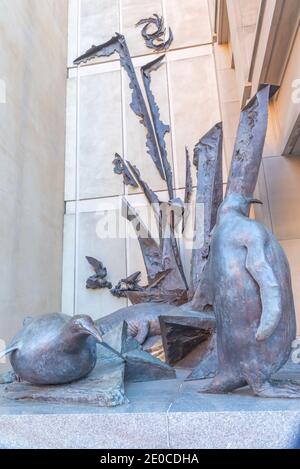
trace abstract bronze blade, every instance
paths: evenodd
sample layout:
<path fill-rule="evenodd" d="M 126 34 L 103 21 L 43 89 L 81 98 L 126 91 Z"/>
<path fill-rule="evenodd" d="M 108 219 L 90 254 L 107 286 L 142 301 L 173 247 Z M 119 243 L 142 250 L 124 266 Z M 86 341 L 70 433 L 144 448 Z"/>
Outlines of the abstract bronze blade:
<path fill-rule="evenodd" d="M 199 283 L 202 272 L 208 257 L 209 249 L 210 234 L 216 222 L 217 212 L 223 198 L 222 171 L 222 124 L 218 123 L 203 136 L 195 147 L 194 152 L 194 164 L 198 170 L 197 183 L 196 208 L 195 223 L 195 235 L 194 246 L 192 254 L 191 267 L 190 296 L 192 296 L 196 290 Z M 203 234 L 201 228 L 204 224 Z"/>
<path fill-rule="evenodd" d="M 113 161 L 114 169 L 114 173 L 119 175 L 123 174 L 123 181 L 125 185 L 130 185 L 133 187 L 137 188 L 138 186 L 137 182 L 135 180 L 131 174 L 126 164 L 121 156 L 117 153 L 115 153 L 115 156 Z"/>
<path fill-rule="evenodd" d="M 188 148 L 186 146 L 185 150 L 186 154 L 186 169 L 185 188 L 185 195 L 184 200 L 185 204 L 186 204 L 190 203 L 192 195 L 193 184 L 191 172 L 191 165 Z"/>
<path fill-rule="evenodd" d="M 185 223 L 189 215 L 190 211 L 190 204 L 192 196 L 193 190 L 193 184 L 191 172 L 191 165 L 188 148 L 186 146 L 185 150 L 186 156 L 186 169 L 185 186 L 184 205 L 184 209 L 182 223 L 182 233 L 184 232 L 185 228 Z"/>
<path fill-rule="evenodd" d="M 160 67 L 165 56 L 161 56 L 147 64 L 141 68 L 141 72 L 144 85 L 151 113 L 153 123 L 156 135 L 161 156 L 161 159 L 166 179 L 169 197 L 170 199 L 174 199 L 172 169 L 167 157 L 167 154 L 165 138 L 165 134 L 170 132 L 170 127 L 162 122 L 160 118 L 160 111 L 153 94 L 151 88 L 151 72 L 156 70 Z"/>
<path fill-rule="evenodd" d="M 226 196 L 232 193 L 237 193 L 246 197 L 252 197 L 257 181 L 263 150 L 268 120 L 268 107 L 269 99 L 279 88 L 268 85 L 264 85 L 242 110 L 235 144 L 232 159 L 230 172 L 228 180 Z"/>
<path fill-rule="evenodd" d="M 145 266 L 147 273 L 148 279 L 152 279 L 156 277 L 157 274 L 163 270 L 162 265 L 162 261 L 161 252 L 160 248 L 156 242 L 152 237 L 149 231 L 144 224 L 136 211 L 129 203 L 124 197 L 122 200 L 122 215 L 130 222 L 134 221 L 133 225 L 135 229 L 142 253 Z"/>
<path fill-rule="evenodd" d="M 161 162 L 158 144 L 157 144 L 153 127 L 147 108 L 136 74 L 124 36 L 117 33 L 108 41 L 101 45 L 93 46 L 84 54 L 77 58 L 73 63 L 77 65 L 84 63 L 96 57 L 109 56 L 116 52 L 119 54 L 121 64 L 127 73 L 130 81 L 130 87 L 132 90 L 132 97 L 131 108 L 140 119 L 147 131 L 146 141 L 147 151 L 153 161 L 163 180 L 165 180 L 165 177 Z"/>

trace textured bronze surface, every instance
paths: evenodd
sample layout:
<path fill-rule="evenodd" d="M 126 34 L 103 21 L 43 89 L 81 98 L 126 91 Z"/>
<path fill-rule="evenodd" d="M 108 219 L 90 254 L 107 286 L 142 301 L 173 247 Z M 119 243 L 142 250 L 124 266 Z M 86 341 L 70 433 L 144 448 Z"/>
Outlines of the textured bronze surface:
<path fill-rule="evenodd" d="M 216 327 L 216 323 L 214 315 L 205 313 L 197 313 L 192 311 L 182 316 L 175 315 L 177 316 L 168 315 L 168 316 L 161 315 L 159 319 L 166 359 L 167 363 L 173 365 L 177 362 L 182 359 L 198 345 L 210 339 Z"/>
<path fill-rule="evenodd" d="M 219 206 L 223 199 L 222 155 L 222 141 L 223 137 L 222 128 L 222 124 L 218 123 L 203 136 L 194 148 L 194 157 L 193 162 L 197 169 L 197 182 L 196 205 L 195 228 L 194 227 L 195 245 L 192 253 L 191 268 L 191 277 L 189 289 L 189 296 L 192 298 L 200 281 L 201 275 L 209 254 L 210 234 L 216 222 L 217 212 Z M 200 238 L 202 233 L 201 224 L 204 223 L 204 235 L 203 239 Z M 194 302 L 194 307 L 198 310 L 195 297 Z"/>
<path fill-rule="evenodd" d="M 296 323 L 289 265 L 285 254 L 278 241 L 266 227 L 254 220 L 249 219 L 250 203 L 259 203 L 253 196 L 261 160 L 267 124 L 269 98 L 274 90 L 269 86 L 263 86 L 242 111 L 231 167 L 226 196 L 218 211 L 217 223 L 212 234 L 209 258 L 204 270 L 198 289 L 200 293 L 198 298 L 212 306 L 216 317 L 217 337 L 218 373 L 209 385 L 201 388 L 201 392 L 219 393 L 228 392 L 248 384 L 256 395 L 266 397 L 300 397 L 300 388 L 286 383 L 272 383 L 270 377 L 285 364 L 289 357 L 292 343 L 296 335 Z"/>
<path fill-rule="evenodd" d="M 103 44 L 96 46 L 92 46 L 86 53 L 79 57 L 74 62 L 74 64 L 79 65 L 80 63 L 84 63 L 96 57 L 110 56 L 115 52 L 119 54 L 121 64 L 127 72 L 130 82 L 130 87 L 132 91 L 132 100 L 130 106 L 134 113 L 138 116 L 145 127 L 147 132 L 146 137 L 146 141 L 147 151 L 151 157 L 161 177 L 165 180 L 165 177 L 161 162 L 159 150 L 150 116 L 140 87 L 136 74 L 124 36 L 117 33 L 110 40 Z"/>
<path fill-rule="evenodd" d="M 170 130 L 169 126 L 161 121 L 159 108 L 151 89 L 151 74 L 161 66 L 164 56 L 158 58 L 144 65 L 141 69 L 142 78 L 150 111 L 149 114 L 132 62 L 127 46 L 125 38 L 118 33 L 110 41 L 98 46 L 94 46 L 73 63 L 79 64 L 98 56 L 108 56 L 115 52 L 119 54 L 121 63 L 129 76 L 132 93 L 131 107 L 147 130 L 146 141 L 147 149 L 163 180 L 165 180 L 169 196 L 169 202 L 163 204 L 156 194 L 143 179 L 137 167 L 117 155 L 115 161 L 115 172 L 123 175 L 124 183 L 135 182 L 143 191 L 156 217 L 160 241 L 156 242 L 142 222 L 136 210 L 124 198 L 123 207 L 123 214 L 127 220 L 133 223 L 142 252 L 148 279 L 148 285 L 142 287 L 136 284 L 131 288 L 126 289 L 125 282 L 120 281 L 112 291 L 115 296 L 126 296 L 135 303 L 147 301 L 170 301 L 177 305 L 186 301 L 188 286 L 175 233 L 175 228 L 181 220 L 184 212 L 184 203 L 178 198 L 174 198 L 173 179 L 171 165 L 168 159 L 166 148 L 165 136 Z M 192 185 L 189 162 L 187 154 L 187 188 L 185 196 L 188 202 L 191 197 Z"/>
<path fill-rule="evenodd" d="M 135 313 L 140 315 L 139 319 L 131 321 L 130 335 L 138 337 L 140 343 L 144 343 L 153 327 L 153 336 L 161 332 L 167 359 L 174 362 L 203 340 L 207 345 L 207 351 L 189 379 L 217 374 L 208 387 L 202 387 L 203 392 L 227 392 L 244 385 L 249 384 L 255 394 L 268 397 L 300 397 L 299 388 L 286 385 L 272 385 L 270 378 L 288 359 L 292 341 L 295 337 L 295 317 L 289 269 L 286 258 L 278 242 L 264 226 L 248 218 L 250 204 L 254 202 L 253 195 L 258 176 L 267 126 L 269 98 L 277 91 L 276 87 L 262 85 L 257 93 L 242 110 L 232 160 L 227 187 L 226 198 L 222 203 L 222 125 L 217 124 L 201 138 L 194 151 L 194 162 L 198 171 L 197 204 L 204 206 L 204 240 L 198 238 L 200 232 L 196 212 L 195 243 L 192 258 L 190 289 L 187 284 L 175 234 L 179 219 L 174 214 L 176 208 L 182 217 L 184 202 L 174 197 L 173 178 L 166 151 L 165 136 L 171 129 L 161 121 L 159 108 L 151 89 L 151 74 L 161 66 L 164 57 L 159 57 L 142 67 L 141 72 L 149 108 L 149 114 L 141 91 L 124 37 L 117 34 L 111 40 L 101 46 L 94 46 L 74 62 L 78 64 L 97 56 L 106 56 L 116 52 L 120 55 L 121 64 L 129 76 L 132 93 L 131 107 L 147 129 L 146 143 L 148 151 L 161 176 L 166 182 L 169 198 L 167 204 L 162 203 L 156 194 L 142 178 L 138 169 L 129 162 L 125 162 L 128 173 L 143 191 L 155 214 L 159 235 L 159 242 L 154 241 L 137 213 L 126 201 L 126 218 L 137 223 L 136 229 L 147 271 L 148 285 L 144 287 L 127 279 L 126 296 L 134 303 L 148 302 L 155 318 L 149 319 L 149 312 L 143 304 L 136 305 Z M 174 308 L 172 320 L 166 319 L 157 327 L 159 321 L 153 305 L 168 302 L 176 304 L 187 301 L 188 292 L 191 303 L 181 308 Z M 149 23 L 157 25 L 156 35 L 159 41 L 164 36 L 163 20 L 156 15 L 152 19 L 142 20 L 138 24 L 145 24 L 143 32 L 151 44 L 155 35 L 149 33 Z M 192 184 L 188 155 L 186 153 L 186 179 L 185 202 L 190 201 Z M 177 318 L 185 308 L 191 308 L 193 319 Z M 197 321 L 197 329 L 191 326 L 188 321 Z M 131 309 L 123 310 L 123 315 L 130 315 Z M 170 208 L 170 214 L 166 218 L 165 211 Z M 205 317 L 210 317 L 210 328 Z M 216 353 L 219 359 L 216 371 Z M 213 328 L 216 320 L 216 335 Z M 144 236 L 139 233 L 141 226 Z"/>
<path fill-rule="evenodd" d="M 93 321 L 89 316 L 76 316 L 72 317 L 58 313 L 53 313 L 42 316 L 27 322 L 21 331 L 17 334 L 8 347 L 1 355 L 9 354 L 12 367 L 17 375 L 23 380 L 36 385 L 69 383 L 84 377 L 93 369 L 96 363 L 96 343 L 101 342 L 102 338 Z"/>
<path fill-rule="evenodd" d="M 135 339 L 142 345 L 148 337 L 160 335 L 160 326 L 158 318 L 161 314 L 166 315 L 175 308 L 172 305 L 166 304 L 141 303 L 141 304 L 134 305 L 122 308 L 104 317 L 97 320 L 96 325 L 102 335 L 106 334 L 110 331 L 118 327 L 126 321 L 128 325 L 128 334 Z"/>
<path fill-rule="evenodd" d="M 165 134 L 170 132 L 170 127 L 162 122 L 160 118 L 160 111 L 153 94 L 151 88 L 151 72 L 156 70 L 160 67 L 165 56 L 161 56 L 141 68 L 141 72 L 144 85 L 146 92 L 149 105 L 156 135 L 160 151 L 162 164 L 166 178 L 167 187 L 170 200 L 174 198 L 173 183 L 173 176 L 171 166 L 168 160 L 167 155 L 166 145 L 165 138 Z"/>
<path fill-rule="evenodd" d="M 106 280 L 107 273 L 107 269 L 103 266 L 102 262 L 99 261 L 95 258 L 88 256 L 86 256 L 86 258 L 89 263 L 93 268 L 95 272 L 95 274 L 87 279 L 86 286 L 87 289 L 97 289 L 106 288 L 110 289 L 112 288 L 112 284 Z"/>
<path fill-rule="evenodd" d="M 285 364 L 289 357 L 292 343 L 296 335 L 296 324 L 289 266 L 284 252 L 279 243 L 267 228 L 255 221 L 248 218 L 249 208 L 251 200 L 239 194 L 232 193 L 226 197 L 219 210 L 217 223 L 212 238 L 210 256 L 205 271 L 210 287 L 210 297 L 216 318 L 217 328 L 218 373 L 210 385 L 206 388 L 206 392 L 228 392 L 248 384 L 256 395 L 267 397 L 300 397 L 300 388 L 277 385 L 273 386 L 268 379 Z"/>
<path fill-rule="evenodd" d="M 172 43 L 174 38 L 170 27 L 168 33 L 169 31 L 168 39 L 165 39 L 166 33 L 166 29 L 164 25 L 164 21 L 163 17 L 159 17 L 157 14 L 153 14 L 153 16 L 148 18 L 142 19 L 136 23 L 136 26 L 144 25 L 142 29 L 141 33 L 145 41 L 146 46 L 159 52 L 163 51 L 168 49 Z M 149 32 L 151 26 L 152 28 L 152 32 Z M 156 28 L 153 32 L 153 27 Z"/>
<path fill-rule="evenodd" d="M 126 164 L 121 156 L 117 153 L 115 153 L 115 156 L 113 161 L 114 169 L 114 173 L 119 175 L 123 174 L 123 181 L 125 185 L 130 185 L 135 188 L 139 187 L 135 180 L 132 176 Z"/>
<path fill-rule="evenodd" d="M 278 89 L 276 86 L 265 85 L 261 89 L 249 102 L 243 109 L 241 114 L 235 144 L 232 157 L 231 166 L 228 179 L 226 195 L 233 193 L 237 193 L 246 197 L 252 197 L 256 186 L 262 155 L 267 127 L 268 119 L 268 103 L 270 98 L 275 94 Z"/>

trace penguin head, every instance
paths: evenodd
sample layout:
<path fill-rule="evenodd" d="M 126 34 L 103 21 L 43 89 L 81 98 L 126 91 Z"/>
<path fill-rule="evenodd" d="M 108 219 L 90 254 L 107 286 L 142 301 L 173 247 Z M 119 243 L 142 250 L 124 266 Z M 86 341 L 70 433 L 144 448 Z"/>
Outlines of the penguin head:
<path fill-rule="evenodd" d="M 260 200 L 253 198 L 244 196 L 240 194 L 236 193 L 230 193 L 224 200 L 219 209 L 219 217 L 228 213 L 236 212 L 245 216 L 249 215 L 250 206 L 252 203 L 256 203 L 263 204 Z"/>
<path fill-rule="evenodd" d="M 89 335 L 93 336 L 98 342 L 102 342 L 102 337 L 100 333 L 96 327 L 94 322 L 90 316 L 86 315 L 75 315 L 70 321 L 70 327 L 71 331 L 74 335 L 78 335 L 82 334 Z"/>

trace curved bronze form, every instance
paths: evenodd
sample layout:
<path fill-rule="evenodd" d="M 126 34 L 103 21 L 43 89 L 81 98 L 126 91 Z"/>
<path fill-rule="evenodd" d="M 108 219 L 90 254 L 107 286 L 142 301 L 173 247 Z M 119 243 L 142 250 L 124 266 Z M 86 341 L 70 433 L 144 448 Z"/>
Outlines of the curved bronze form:
<path fill-rule="evenodd" d="M 130 172 L 126 164 L 121 156 L 117 153 L 115 153 L 115 156 L 113 161 L 114 169 L 114 173 L 119 175 L 123 174 L 123 181 L 125 185 L 130 185 L 135 188 L 139 187 L 138 186 L 138 185 L 133 177 Z"/>
<path fill-rule="evenodd" d="M 158 52 L 168 49 L 171 45 L 174 39 L 173 34 L 171 28 L 169 28 L 169 36 L 167 40 L 165 40 L 166 30 L 163 17 L 159 17 L 157 14 L 153 14 L 153 16 L 148 18 L 142 19 L 136 23 L 136 26 L 144 25 L 142 29 L 141 34 L 145 41 L 145 43 L 148 48 L 156 50 Z M 153 32 L 148 32 L 151 26 L 157 29 Z"/>
<path fill-rule="evenodd" d="M 96 348 L 96 342 L 102 342 L 102 338 L 93 321 L 89 316 L 77 316 L 71 317 L 64 314 L 52 313 L 27 321 L 22 330 L 17 334 L 8 347 L 1 355 L 10 354 L 11 364 L 15 372 L 20 378 L 33 384 L 41 385 L 69 383 L 84 377 L 94 368 L 97 359 Z"/>

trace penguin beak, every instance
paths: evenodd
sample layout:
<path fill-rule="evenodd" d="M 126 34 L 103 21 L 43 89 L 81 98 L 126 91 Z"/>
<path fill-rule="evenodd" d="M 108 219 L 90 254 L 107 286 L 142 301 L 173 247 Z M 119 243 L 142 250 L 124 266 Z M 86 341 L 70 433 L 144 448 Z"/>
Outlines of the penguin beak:
<path fill-rule="evenodd" d="M 249 204 L 261 204 L 262 206 L 263 202 L 258 199 L 254 198 L 249 198 L 248 200 Z"/>
<path fill-rule="evenodd" d="M 101 343 L 103 340 L 102 336 L 96 327 L 97 326 L 91 326 L 89 325 L 84 327 L 84 331 L 88 334 L 94 337 L 97 341 L 97 342 Z"/>

